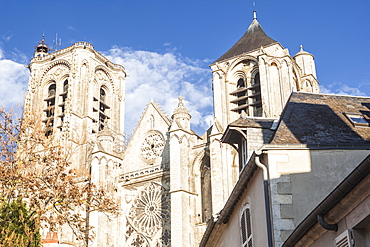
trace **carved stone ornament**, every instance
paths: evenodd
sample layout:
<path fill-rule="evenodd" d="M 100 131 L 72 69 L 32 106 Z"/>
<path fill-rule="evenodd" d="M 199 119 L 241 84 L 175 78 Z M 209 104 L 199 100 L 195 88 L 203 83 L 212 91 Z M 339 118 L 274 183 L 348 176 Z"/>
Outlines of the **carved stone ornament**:
<path fill-rule="evenodd" d="M 156 243 L 156 246 L 170 246 L 170 198 L 169 191 L 159 184 L 151 182 L 144 186 L 144 187 L 138 194 L 131 207 L 127 217 L 128 223 L 126 234 L 127 239 L 131 242 L 129 246 L 145 246 L 143 245 L 136 245 L 139 241 L 141 244 L 148 243 Z"/>
<path fill-rule="evenodd" d="M 109 81 L 107 76 L 103 71 L 99 70 L 97 70 L 95 76 L 96 80 L 102 84 L 105 84 L 109 82 L 107 81 Z"/>
<path fill-rule="evenodd" d="M 159 157 L 161 156 L 164 148 L 164 139 L 162 135 L 160 133 L 156 132 L 150 132 L 145 138 L 142 143 L 140 148 L 141 154 L 141 156 L 145 159 L 149 161 Z"/>

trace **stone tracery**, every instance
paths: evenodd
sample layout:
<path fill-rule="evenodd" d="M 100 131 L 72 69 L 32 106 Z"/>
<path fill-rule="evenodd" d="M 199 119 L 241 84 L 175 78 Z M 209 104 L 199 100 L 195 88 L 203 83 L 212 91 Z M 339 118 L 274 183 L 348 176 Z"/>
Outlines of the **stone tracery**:
<path fill-rule="evenodd" d="M 142 144 L 140 149 L 142 157 L 148 160 L 152 160 L 158 157 L 160 157 L 164 148 L 164 140 L 161 134 L 155 132 L 151 132 L 153 133 L 148 134 L 144 140 Z"/>
<path fill-rule="evenodd" d="M 138 194 L 131 207 L 127 218 L 129 223 L 126 233 L 127 238 L 132 238 L 136 234 L 141 237 L 135 237 L 135 239 L 144 239 L 157 242 L 157 246 L 169 246 L 170 244 L 170 233 L 169 229 L 170 215 L 170 203 L 168 190 L 156 183 L 150 182 L 144 186 L 144 187 Z M 130 246 L 136 246 L 134 239 Z M 166 232 L 167 233 L 163 236 L 162 232 Z M 162 244 L 158 245 L 158 240 Z"/>

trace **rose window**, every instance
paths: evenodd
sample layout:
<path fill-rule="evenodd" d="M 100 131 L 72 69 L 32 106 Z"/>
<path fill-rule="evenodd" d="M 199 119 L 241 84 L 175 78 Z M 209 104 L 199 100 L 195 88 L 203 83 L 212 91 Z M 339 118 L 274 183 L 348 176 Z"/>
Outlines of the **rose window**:
<path fill-rule="evenodd" d="M 145 235 L 151 237 L 157 233 L 159 229 L 162 229 L 165 223 L 169 220 L 170 216 L 169 199 L 169 194 L 167 190 L 165 190 L 163 186 L 153 183 L 151 183 L 145 187 L 146 188 L 139 193 L 133 204 L 128 217 L 134 229 L 140 233 Z"/>
<path fill-rule="evenodd" d="M 161 134 L 154 132 L 156 133 L 151 133 L 147 135 L 142 144 L 140 149 L 142 157 L 148 160 L 151 160 L 161 156 L 162 152 L 164 148 L 164 140 Z"/>

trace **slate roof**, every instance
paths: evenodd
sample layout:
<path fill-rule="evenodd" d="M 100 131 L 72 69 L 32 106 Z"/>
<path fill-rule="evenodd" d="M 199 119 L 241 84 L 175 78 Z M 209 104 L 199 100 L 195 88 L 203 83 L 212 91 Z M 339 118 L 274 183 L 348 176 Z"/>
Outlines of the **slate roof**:
<path fill-rule="evenodd" d="M 238 143 L 240 140 L 240 134 L 238 130 L 244 130 L 248 128 L 252 128 L 271 129 L 273 125 L 273 124 L 276 119 L 256 118 L 246 118 L 240 117 L 240 118 L 236 120 L 229 124 L 221 140 L 223 142 L 231 144 L 234 143 Z"/>
<path fill-rule="evenodd" d="M 255 118 L 242 118 L 242 117 L 238 119 L 229 124 L 229 126 L 236 127 L 244 127 L 261 128 L 270 129 L 275 119 L 271 119 Z"/>
<path fill-rule="evenodd" d="M 359 97 L 332 95 L 301 93 L 292 93 L 292 94 L 282 114 L 279 125 L 272 139 L 271 144 L 301 144 L 344 145 L 370 145 L 370 127 L 366 126 L 355 126 L 348 118 L 345 113 L 362 114 L 366 120 L 370 123 L 370 98 L 366 97 Z"/>
<path fill-rule="evenodd" d="M 233 57 L 245 53 L 258 49 L 262 46 L 262 47 L 273 44 L 274 43 L 279 43 L 268 36 L 266 34 L 263 30 L 257 19 L 254 19 L 253 21 L 246 32 L 239 40 L 236 44 L 223 55 L 218 59 L 214 62 L 219 62 Z"/>

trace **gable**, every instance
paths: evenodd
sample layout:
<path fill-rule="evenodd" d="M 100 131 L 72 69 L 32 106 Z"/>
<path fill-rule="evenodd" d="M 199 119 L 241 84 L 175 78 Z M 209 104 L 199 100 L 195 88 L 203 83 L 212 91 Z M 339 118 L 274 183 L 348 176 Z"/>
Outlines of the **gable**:
<path fill-rule="evenodd" d="M 163 164 L 169 163 L 169 151 L 167 135 L 171 122 L 169 120 L 161 110 L 154 102 L 150 102 L 144 112 L 126 148 L 123 161 L 125 173 L 139 170 Z"/>

